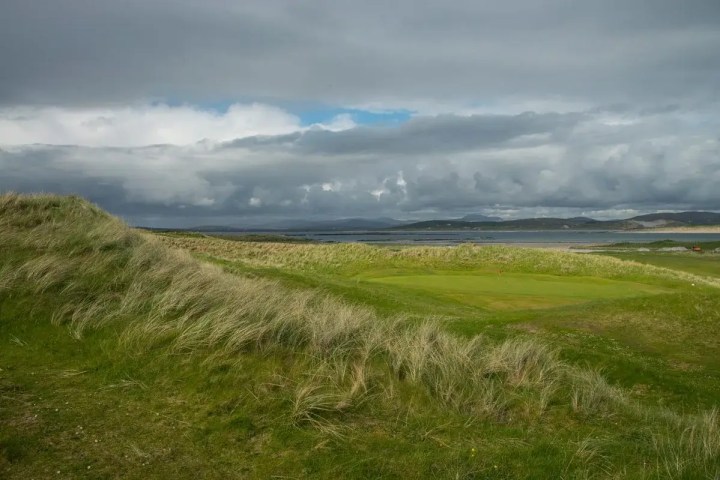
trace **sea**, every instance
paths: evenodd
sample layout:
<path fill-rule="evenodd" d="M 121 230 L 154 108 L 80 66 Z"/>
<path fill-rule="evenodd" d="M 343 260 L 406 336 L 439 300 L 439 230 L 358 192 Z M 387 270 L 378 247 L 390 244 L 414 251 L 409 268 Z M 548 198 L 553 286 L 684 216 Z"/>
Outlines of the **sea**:
<path fill-rule="evenodd" d="M 449 245 L 463 243 L 493 244 L 558 245 L 589 245 L 627 242 L 632 243 L 642 243 L 663 240 L 672 240 L 682 242 L 697 242 L 720 241 L 720 233 L 686 233 L 634 232 L 577 230 L 529 231 L 417 231 L 372 231 L 302 231 L 280 232 L 252 232 L 257 233 L 279 234 L 286 236 L 323 242 L 337 242 L 341 243 L 354 242 L 383 244 Z"/>

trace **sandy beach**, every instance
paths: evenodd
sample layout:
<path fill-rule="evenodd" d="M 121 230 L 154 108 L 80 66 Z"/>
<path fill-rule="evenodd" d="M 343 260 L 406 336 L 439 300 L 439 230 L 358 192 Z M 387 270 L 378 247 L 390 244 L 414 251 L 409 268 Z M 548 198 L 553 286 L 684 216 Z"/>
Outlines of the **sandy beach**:
<path fill-rule="evenodd" d="M 699 226 L 695 227 L 686 227 L 652 228 L 641 230 L 636 230 L 632 233 L 704 233 L 711 234 L 715 233 L 720 234 L 720 226 Z"/>

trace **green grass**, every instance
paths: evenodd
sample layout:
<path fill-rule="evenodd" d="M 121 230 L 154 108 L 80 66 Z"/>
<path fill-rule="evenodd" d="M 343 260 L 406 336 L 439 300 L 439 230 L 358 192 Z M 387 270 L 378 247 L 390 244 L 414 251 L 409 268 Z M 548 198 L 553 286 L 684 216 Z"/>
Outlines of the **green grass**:
<path fill-rule="evenodd" d="M 602 369 L 610 379 L 653 401 L 670 402 L 681 408 L 714 407 L 720 398 L 719 377 L 720 340 L 715 327 L 720 320 L 720 298 L 714 288 L 706 289 L 716 281 L 705 273 L 712 267 L 715 256 L 687 254 L 698 261 L 699 269 L 689 270 L 686 263 L 658 265 L 661 269 L 642 267 L 644 253 L 638 253 L 621 262 L 602 256 L 495 247 L 427 248 L 384 248 L 361 246 L 321 246 L 315 251 L 298 248 L 252 246 L 232 248 L 221 242 L 214 244 L 187 243 L 183 246 L 233 271 L 273 278 L 298 288 L 322 288 L 350 301 L 371 305 L 385 314 L 408 314 L 418 317 L 431 313 L 449 330 L 468 337 L 479 334 L 502 340 L 526 331 L 558 346 L 564 355 L 576 363 Z M 509 309 L 488 309 L 486 295 L 456 295 L 454 283 L 445 281 L 449 275 L 472 276 L 471 283 L 483 278 L 534 278 L 548 275 L 559 283 L 543 292 L 547 308 L 535 308 L 543 304 L 524 304 L 523 281 L 507 297 Z M 593 284 L 617 284 L 616 297 L 598 295 L 565 305 L 556 305 L 553 296 L 562 298 L 567 289 L 586 287 L 583 278 Z M 433 289 L 409 288 L 404 277 L 427 276 Z M 659 258 L 674 258 L 677 253 L 658 253 Z M 377 277 L 389 277 L 390 282 L 371 281 Z M 502 288 L 491 283 L 491 289 Z M 343 254 L 346 262 L 338 261 Z"/>
<path fill-rule="evenodd" d="M 669 291 L 660 287 L 633 282 L 627 282 L 589 277 L 567 277 L 542 274 L 501 273 L 490 274 L 483 272 L 464 274 L 444 274 L 440 272 L 434 274 L 379 276 L 368 280 L 421 291 L 426 294 L 466 304 L 475 305 L 494 310 L 518 310 L 548 308 L 597 300 L 658 294 Z"/>
<path fill-rule="evenodd" d="M 0 475 L 5 478 L 409 478 L 715 478 L 720 472 L 720 427 L 715 408 L 720 397 L 719 299 L 716 277 L 600 256 L 506 248 L 381 248 L 362 245 L 305 245 L 241 242 L 193 236 L 156 236 L 135 232 L 90 204 L 73 197 L 4 195 L 0 199 Z"/>
<path fill-rule="evenodd" d="M 655 253 L 657 252 L 606 252 L 605 254 L 623 260 L 629 260 L 645 264 L 657 266 L 704 276 L 708 276 L 720 278 L 720 255 L 677 252 Z"/>

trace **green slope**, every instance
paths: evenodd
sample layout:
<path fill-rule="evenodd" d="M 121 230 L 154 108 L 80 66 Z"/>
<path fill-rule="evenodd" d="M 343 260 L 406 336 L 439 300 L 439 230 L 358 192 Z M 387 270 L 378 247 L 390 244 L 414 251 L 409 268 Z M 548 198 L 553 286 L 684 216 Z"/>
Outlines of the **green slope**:
<path fill-rule="evenodd" d="M 607 326 L 631 312 L 649 313 L 658 304 L 657 320 L 675 314 L 687 341 L 705 341 L 706 354 L 715 347 L 704 324 L 692 329 L 702 319 L 689 313 L 700 304 L 712 323 L 718 293 L 712 281 L 611 259 L 498 249 L 414 249 L 395 251 L 354 246 L 259 244 L 195 238 L 156 237 L 131 230 L 90 204 L 73 197 L 3 195 L 0 202 L 0 476 L 7 478 L 586 478 L 714 478 L 720 467 L 718 420 L 712 409 L 718 371 L 702 357 L 691 366 L 703 365 L 703 371 L 686 370 L 684 378 L 675 378 L 667 367 L 674 353 L 656 352 L 658 363 L 651 364 L 646 342 L 635 348 L 610 342 L 612 335 L 579 336 L 578 317 L 597 315 Z M 517 283 L 504 289 L 481 282 L 487 291 L 512 296 L 514 288 L 532 289 L 535 295 L 564 289 L 588 302 L 539 310 L 491 310 L 418 293 L 415 288 L 371 280 L 382 269 L 413 274 L 442 266 L 462 276 L 483 261 L 485 271 L 501 264 Z M 634 390 L 638 376 L 656 375 L 659 391 Z M 586 365 L 610 365 L 610 385 Z M 672 391 L 684 385 L 701 393 L 692 401 Z M 168 245 L 189 249 L 213 264 L 198 260 Z M 550 290 L 541 288 L 542 275 L 553 276 Z M 622 372 L 641 367 L 646 370 L 623 377 Z M 440 311 L 444 317 L 422 320 Z M 702 375 L 705 385 L 691 383 Z"/>

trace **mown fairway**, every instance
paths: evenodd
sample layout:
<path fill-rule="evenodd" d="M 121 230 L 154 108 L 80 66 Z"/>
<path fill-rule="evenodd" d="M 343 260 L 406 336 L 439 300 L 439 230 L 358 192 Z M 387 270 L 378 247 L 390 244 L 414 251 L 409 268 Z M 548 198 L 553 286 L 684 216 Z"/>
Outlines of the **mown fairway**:
<path fill-rule="evenodd" d="M 720 335 L 720 280 L 712 275 L 714 255 L 692 257 L 692 268 L 665 268 L 603 256 L 501 247 L 439 247 L 381 248 L 364 245 L 319 245 L 233 241 L 190 235 L 151 235 L 133 230 L 78 198 L 6 195 L 0 200 L 0 478 L 437 478 L 458 479 L 572 478 L 715 479 L 720 473 Z"/>

